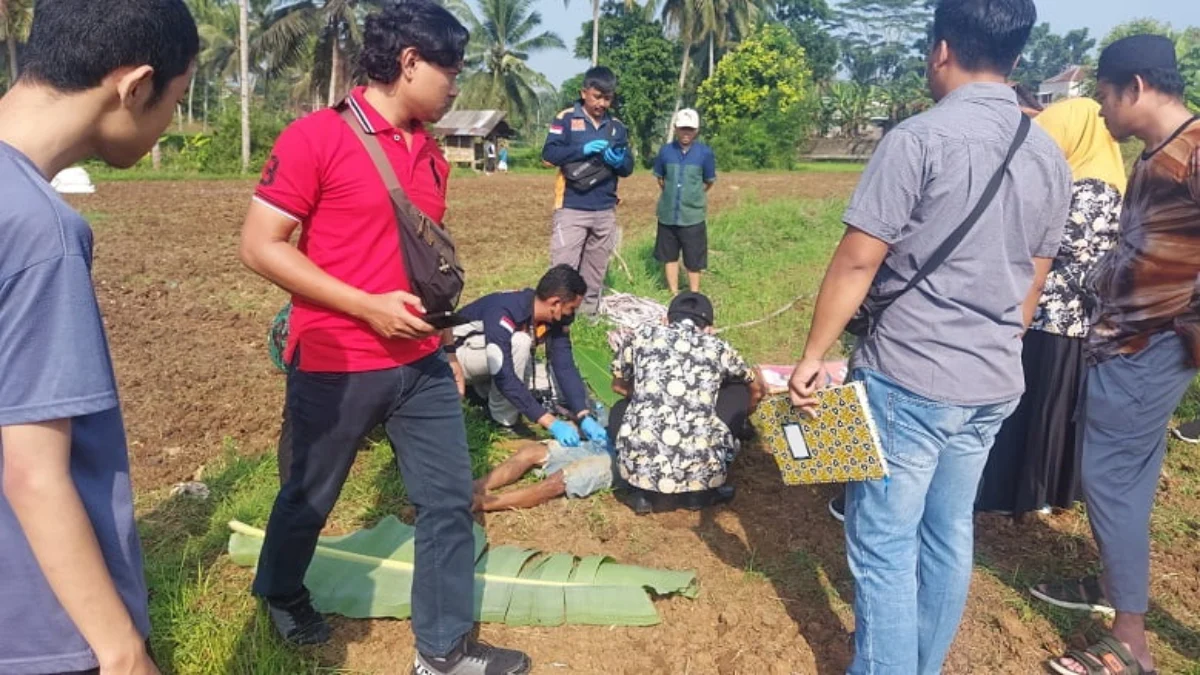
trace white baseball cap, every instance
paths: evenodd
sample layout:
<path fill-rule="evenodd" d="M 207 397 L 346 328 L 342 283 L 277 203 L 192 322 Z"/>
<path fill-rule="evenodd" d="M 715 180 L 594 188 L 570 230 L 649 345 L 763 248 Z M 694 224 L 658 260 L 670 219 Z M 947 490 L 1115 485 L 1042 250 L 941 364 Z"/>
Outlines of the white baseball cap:
<path fill-rule="evenodd" d="M 686 128 L 699 129 L 700 125 L 700 119 L 697 111 L 691 108 L 687 108 L 678 111 L 675 116 L 673 125 L 677 128 Z"/>

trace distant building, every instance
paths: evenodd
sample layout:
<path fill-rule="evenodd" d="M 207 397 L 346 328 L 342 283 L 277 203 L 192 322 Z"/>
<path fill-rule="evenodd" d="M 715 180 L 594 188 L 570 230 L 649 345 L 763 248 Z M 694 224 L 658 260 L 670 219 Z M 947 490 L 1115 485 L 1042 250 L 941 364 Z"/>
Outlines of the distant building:
<path fill-rule="evenodd" d="M 513 131 L 505 119 L 506 112 L 497 110 L 455 110 L 448 113 L 432 126 L 432 133 L 443 139 L 443 151 L 450 164 L 467 164 L 478 171 L 486 161 L 484 146 L 488 141 L 495 142 L 502 137 L 512 137 Z"/>
<path fill-rule="evenodd" d="M 1047 105 L 1065 98 L 1081 97 L 1084 93 L 1084 85 L 1088 76 L 1088 70 L 1082 66 L 1072 65 L 1059 74 L 1041 83 L 1038 92 L 1038 99 L 1041 104 Z"/>

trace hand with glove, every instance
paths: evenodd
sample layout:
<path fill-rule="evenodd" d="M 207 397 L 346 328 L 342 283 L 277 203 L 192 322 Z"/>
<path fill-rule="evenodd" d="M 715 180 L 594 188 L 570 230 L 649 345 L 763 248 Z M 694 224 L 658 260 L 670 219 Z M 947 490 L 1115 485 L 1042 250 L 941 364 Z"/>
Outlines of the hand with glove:
<path fill-rule="evenodd" d="M 605 149 L 603 158 L 606 164 L 615 169 L 619 168 L 624 164 L 626 157 L 626 148 L 623 147 L 615 149 L 610 147 Z"/>
<path fill-rule="evenodd" d="M 558 443 L 565 447 L 578 447 L 582 441 L 578 430 L 572 423 L 562 420 L 556 420 L 547 428 Z"/>
<path fill-rule="evenodd" d="M 586 157 L 592 156 L 606 150 L 609 146 L 609 141 L 601 139 L 597 139 L 588 142 L 583 147 L 583 152 Z"/>
<path fill-rule="evenodd" d="M 580 425 L 584 435 L 591 441 L 607 445 L 608 441 L 608 433 L 598 421 L 589 415 L 583 418 Z"/>

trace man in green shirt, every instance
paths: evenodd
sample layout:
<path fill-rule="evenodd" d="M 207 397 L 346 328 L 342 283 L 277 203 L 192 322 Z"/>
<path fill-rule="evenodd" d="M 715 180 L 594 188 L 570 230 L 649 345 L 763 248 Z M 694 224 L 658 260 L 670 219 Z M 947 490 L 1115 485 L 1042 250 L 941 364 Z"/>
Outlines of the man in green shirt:
<path fill-rule="evenodd" d="M 676 141 L 662 147 L 654 163 L 653 172 L 658 179 L 662 192 L 657 209 L 658 227 L 654 258 L 665 264 L 666 283 L 673 296 L 679 293 L 679 259 L 681 251 L 688 274 L 689 287 L 692 292 L 699 292 L 701 275 L 707 266 L 707 192 L 716 180 L 715 157 L 710 147 L 696 141 L 699 128 L 699 115 L 694 109 L 682 109 L 675 116 Z"/>

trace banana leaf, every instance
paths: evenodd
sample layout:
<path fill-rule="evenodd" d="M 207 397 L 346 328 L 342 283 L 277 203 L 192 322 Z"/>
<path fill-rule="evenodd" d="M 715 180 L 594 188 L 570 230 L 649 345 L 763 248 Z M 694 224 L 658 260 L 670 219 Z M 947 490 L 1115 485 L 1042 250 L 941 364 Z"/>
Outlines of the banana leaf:
<path fill-rule="evenodd" d="M 648 626 L 660 621 L 651 596 L 681 595 L 693 599 L 699 591 L 694 572 L 659 570 L 618 564 L 606 556 L 579 557 L 560 553 L 549 554 L 512 546 L 488 547 L 482 529 L 475 525 L 475 618 L 480 621 L 523 625 L 554 626 L 566 624 Z M 415 529 L 390 515 L 373 527 L 342 536 L 321 537 L 305 580 L 317 610 L 353 618 L 410 617 Z M 238 566 L 256 567 L 265 532 L 237 521 L 230 521 L 229 555 Z"/>
<path fill-rule="evenodd" d="M 607 346 L 599 347 L 588 345 L 573 345 L 573 352 L 576 364 L 582 377 L 592 391 L 595 397 L 610 408 L 621 398 L 611 389 L 612 377 L 611 367 L 613 356 Z"/>

